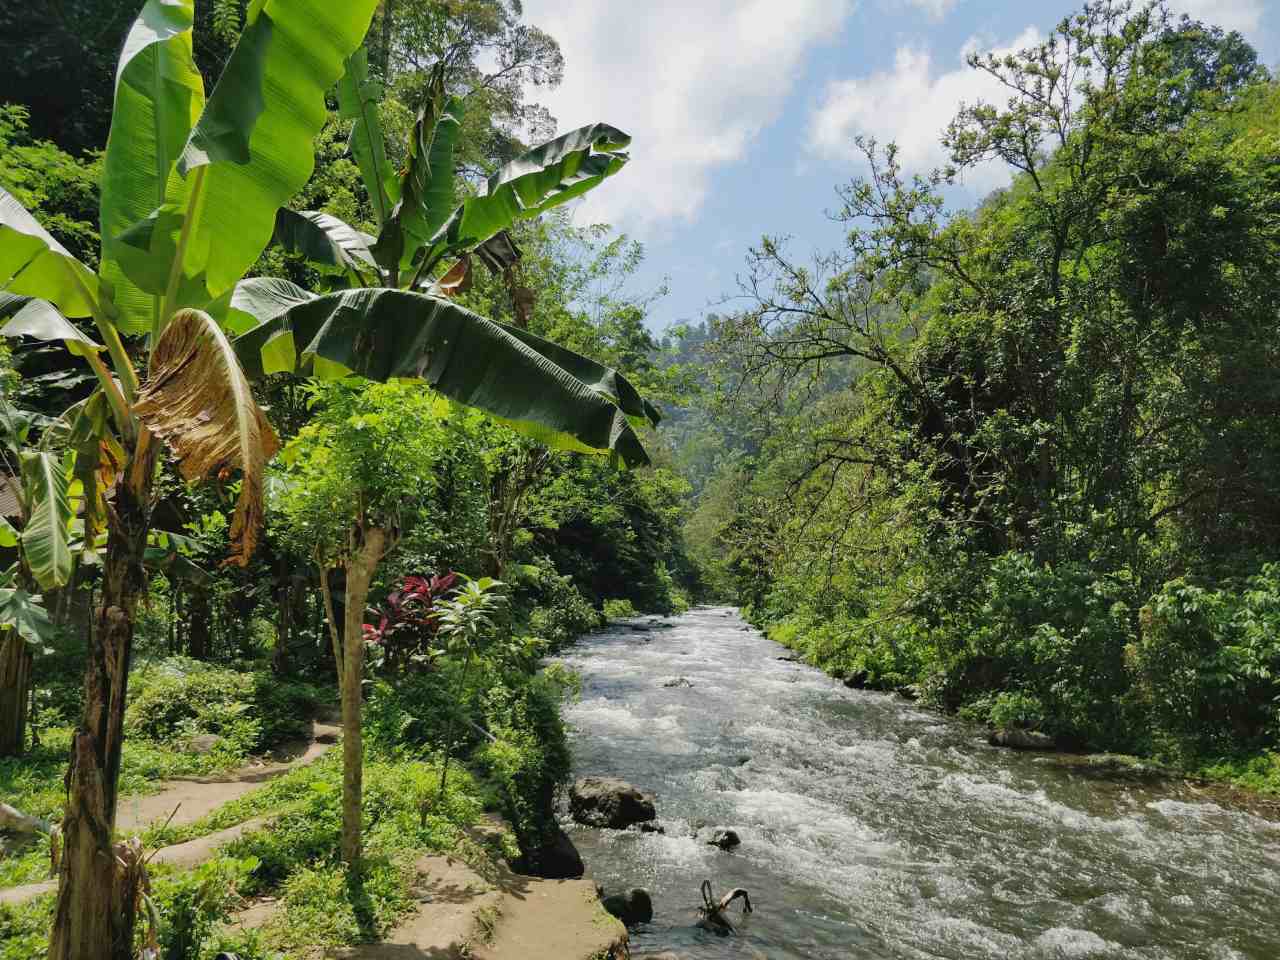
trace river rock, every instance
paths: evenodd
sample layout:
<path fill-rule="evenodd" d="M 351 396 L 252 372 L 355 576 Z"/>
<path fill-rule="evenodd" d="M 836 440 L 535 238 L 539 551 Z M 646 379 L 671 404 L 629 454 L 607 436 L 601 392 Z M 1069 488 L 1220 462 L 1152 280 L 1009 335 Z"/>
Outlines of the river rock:
<path fill-rule="evenodd" d="M 629 783 L 616 778 L 586 777 L 577 780 L 570 790 L 570 812 L 577 822 L 590 826 L 624 830 L 628 826 L 654 820 L 656 815 L 653 797 L 640 791 Z"/>
<path fill-rule="evenodd" d="M 517 871 L 548 879 L 576 879 L 582 877 L 585 871 L 584 864 L 574 844 L 564 831 L 557 826 L 541 846 L 523 856 L 515 864 Z"/>
<path fill-rule="evenodd" d="M 199 755 L 206 755 L 212 752 L 217 746 L 223 742 L 223 738 L 214 734 L 202 734 L 192 737 L 187 743 L 187 747 L 188 751 Z"/>
<path fill-rule="evenodd" d="M 988 741 L 991 745 L 1023 750 L 1052 751 L 1056 749 L 1056 742 L 1052 736 L 1038 731 L 1015 728 L 994 730 L 989 734 Z"/>
<path fill-rule="evenodd" d="M 654 916 L 651 898 L 648 892 L 640 888 L 636 888 L 627 893 L 603 897 L 601 901 L 603 908 L 621 921 L 627 927 L 650 922 Z"/>
<path fill-rule="evenodd" d="M 666 688 L 676 688 L 680 687 L 691 688 L 695 685 L 691 681 L 683 677 L 677 677 L 665 681 L 662 685 Z"/>
<path fill-rule="evenodd" d="M 716 829 L 707 844 L 715 846 L 722 850 L 730 850 L 740 845 L 741 841 L 739 835 L 733 829 Z"/>
<path fill-rule="evenodd" d="M 857 689 L 861 690 L 866 688 L 869 679 L 869 675 L 867 671 L 863 670 L 844 677 L 842 681 L 844 686 L 851 689 Z"/>

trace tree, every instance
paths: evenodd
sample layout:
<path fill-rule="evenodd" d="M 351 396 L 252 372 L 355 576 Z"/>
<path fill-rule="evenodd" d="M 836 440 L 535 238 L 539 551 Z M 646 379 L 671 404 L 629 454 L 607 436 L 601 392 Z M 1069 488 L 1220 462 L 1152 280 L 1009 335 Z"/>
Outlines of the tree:
<path fill-rule="evenodd" d="M 102 590 L 86 661 L 85 707 L 72 744 L 58 902 L 49 955 L 54 958 L 127 958 L 132 950 L 135 894 L 142 867 L 133 848 L 112 849 L 128 670 L 158 458 L 166 446 L 188 480 L 241 472 L 229 563 L 244 564 L 253 551 L 261 524 L 263 467 L 276 449 L 275 435 L 252 396 L 245 370 L 220 322 L 236 286 L 269 242 L 278 210 L 307 180 L 313 164 L 312 142 L 325 118 L 325 94 L 340 77 L 367 30 L 375 1 L 268 0 L 250 6 L 236 47 L 208 100 L 192 54 L 193 0 L 148 0 L 128 36 L 117 75 L 111 130 L 105 155 L 99 226 L 104 248 L 97 273 L 69 253 L 8 193 L 0 190 L 0 290 L 24 299 L 2 333 L 62 341 L 94 371 L 101 399 L 78 414 L 89 438 L 76 469 L 85 484 L 86 528 L 107 528 Z M 377 379 L 427 376 L 443 393 L 566 438 L 581 448 L 611 450 L 636 461 L 645 454 L 611 396 L 578 379 L 563 363 L 586 371 L 567 351 L 516 339 L 485 320 L 428 294 L 397 292 L 394 303 L 378 305 L 359 294 L 361 336 L 337 335 L 330 313 L 346 314 L 346 304 L 319 299 L 315 310 L 239 312 L 267 329 L 238 354 L 252 360 L 250 372 L 317 365 L 325 372 L 352 371 Z M 403 216 L 412 220 L 427 157 L 420 151 Z M 473 207 L 456 210 L 456 241 L 472 238 Z M 101 346 L 67 320 L 91 317 Z M 580 192 L 597 183 L 571 178 L 559 193 Z M 131 352 L 123 338 L 146 335 L 148 342 Z M 562 169 L 538 183 L 560 188 Z M 282 364 L 296 334 L 301 349 Z M 514 193 L 499 191 L 485 209 Z M 480 344 L 488 354 L 465 353 Z"/>
<path fill-rule="evenodd" d="M 581 452 L 611 451 L 627 465 L 649 460 L 628 417 L 658 422 L 658 413 L 620 373 L 515 326 L 490 322 L 435 295 L 456 291 L 468 277 L 472 257 L 509 264 L 515 253 L 503 231 L 585 193 L 622 169 L 629 137 L 604 123 L 581 128 L 534 148 L 492 174 L 483 193 L 455 205 L 456 175 L 454 151 L 463 112 L 462 100 L 446 95 L 442 69 L 433 72 L 430 96 L 413 129 L 402 176 L 391 173 L 374 84 L 367 79 L 367 54 L 362 50 L 351 57 L 338 93 L 343 114 L 353 120 L 351 144 L 375 217 L 379 235 L 372 237 L 323 212 L 280 210 L 274 237 L 281 247 L 328 269 L 335 292 L 318 295 L 281 280 L 263 279 L 242 281 L 222 306 L 229 325 L 253 326 L 235 344 L 250 377 L 281 372 L 336 378 L 353 373 L 376 381 L 420 376 L 446 397 L 482 409 L 542 443 Z M 355 653 L 371 575 L 393 537 L 379 517 L 362 514 L 355 521 L 345 554 L 347 577 L 342 675 L 344 736 L 354 745 L 345 752 L 343 857 L 355 864 L 360 856 L 360 736 L 362 653 Z"/>

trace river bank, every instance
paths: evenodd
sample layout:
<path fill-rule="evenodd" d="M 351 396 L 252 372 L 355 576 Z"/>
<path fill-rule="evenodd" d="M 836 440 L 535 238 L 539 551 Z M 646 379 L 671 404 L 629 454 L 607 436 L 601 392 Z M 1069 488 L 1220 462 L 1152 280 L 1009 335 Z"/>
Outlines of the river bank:
<path fill-rule="evenodd" d="M 643 886 L 653 895 L 654 921 L 631 931 L 636 955 L 671 950 L 692 960 L 764 955 L 774 959 L 1070 956 L 1272 958 L 1280 945 L 1280 818 L 1208 797 L 1197 785 L 1107 777 L 1059 755 L 1039 755 L 990 747 L 979 728 L 949 720 L 891 694 L 850 689 L 806 665 L 786 661 L 786 652 L 727 609 L 702 609 L 674 620 L 672 629 L 639 631 L 621 625 L 585 638 L 558 659 L 582 676 L 582 696 L 568 708 L 577 775 L 615 775 L 655 794 L 662 834 L 569 828 L 591 874 L 609 890 Z M 727 942 L 693 928 L 703 878 L 720 891 L 740 886 L 750 890 L 755 911 Z M 702 832 L 728 826 L 742 837 L 742 846 L 729 853 L 707 844 Z"/>

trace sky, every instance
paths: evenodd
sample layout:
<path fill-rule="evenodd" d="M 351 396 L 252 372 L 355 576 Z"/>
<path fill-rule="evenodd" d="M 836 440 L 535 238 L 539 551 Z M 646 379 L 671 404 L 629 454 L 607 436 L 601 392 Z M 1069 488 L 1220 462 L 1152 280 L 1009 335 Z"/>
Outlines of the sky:
<path fill-rule="evenodd" d="M 572 214 L 577 224 L 607 222 L 645 245 L 645 262 L 629 287 L 640 295 L 667 285 L 669 292 L 651 307 L 650 326 L 658 332 L 675 323 L 694 322 L 735 294 L 747 250 L 764 235 L 790 237 L 790 251 L 801 257 L 840 245 L 842 232 L 827 215 L 838 206 L 836 188 L 862 173 L 852 142 L 859 134 L 897 143 L 907 172 L 927 172 L 946 159 L 937 138 L 961 102 L 999 101 L 990 83 L 963 63 L 967 52 L 1017 49 L 1033 42 L 1079 6 L 1070 0 L 524 0 L 525 19 L 558 39 L 566 62 L 563 84 L 535 97 L 556 115 L 561 132 L 601 120 L 632 134 L 631 161 L 620 174 L 578 203 Z M 1169 0 L 1170 9 L 1244 34 L 1268 66 L 1280 65 L 1280 0 Z M 948 200 L 965 208 L 1008 178 L 993 167 L 973 171 Z"/>

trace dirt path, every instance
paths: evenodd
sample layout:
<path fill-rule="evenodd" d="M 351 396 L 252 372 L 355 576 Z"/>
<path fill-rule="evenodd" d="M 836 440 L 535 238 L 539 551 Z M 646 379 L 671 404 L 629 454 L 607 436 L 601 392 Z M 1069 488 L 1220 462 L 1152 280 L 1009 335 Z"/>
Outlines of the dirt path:
<path fill-rule="evenodd" d="M 606 957 L 619 960 L 627 957 L 627 934 L 620 923 L 601 909 L 594 884 L 589 880 L 547 880 L 515 874 L 504 865 L 497 866 L 497 877 L 487 881 L 468 865 L 452 857 L 424 857 L 417 863 L 419 908 L 383 942 L 330 951 L 324 956 L 333 960 L 587 960 Z"/>
<path fill-rule="evenodd" d="M 340 735 L 340 726 L 318 720 L 313 722 L 312 738 L 282 747 L 274 753 L 272 762 L 255 764 L 216 777 L 176 779 L 162 782 L 158 793 L 122 799 L 117 819 L 117 829 L 122 832 L 138 832 L 155 823 L 162 823 L 172 815 L 171 825 L 180 826 L 196 822 L 227 803 L 260 788 L 263 784 L 296 768 L 314 762 L 332 748 Z M 260 817 L 218 832 L 158 850 L 152 859 L 156 862 L 193 866 L 211 857 L 217 848 L 268 822 L 270 817 Z M 0 889 L 0 904 L 19 904 L 56 890 L 56 879 Z"/>
<path fill-rule="evenodd" d="M 181 778 L 162 782 L 160 792 L 121 799 L 117 818 L 117 830 L 122 831 L 139 831 L 158 822 L 162 823 L 173 813 L 172 826 L 186 825 L 201 819 L 220 807 L 253 791 L 264 783 L 296 768 L 313 762 L 323 755 L 336 743 L 340 733 L 340 726 L 318 720 L 313 722 L 312 739 L 283 746 L 273 754 L 273 762 L 250 765 L 225 774 L 208 777 Z"/>

